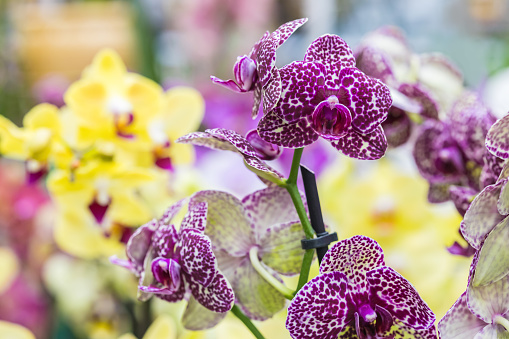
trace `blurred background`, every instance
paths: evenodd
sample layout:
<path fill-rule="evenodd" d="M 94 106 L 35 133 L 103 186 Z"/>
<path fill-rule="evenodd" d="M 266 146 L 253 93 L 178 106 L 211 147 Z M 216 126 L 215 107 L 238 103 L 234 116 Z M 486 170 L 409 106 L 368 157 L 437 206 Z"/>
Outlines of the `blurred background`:
<path fill-rule="evenodd" d="M 337 33 L 354 49 L 366 34 L 382 26 L 395 25 L 402 29 L 414 53 L 442 52 L 463 72 L 464 85 L 483 97 L 486 105 L 499 117 L 509 111 L 509 0 L 408 1 L 404 0 L 204 0 L 42 1 L 0 0 L 0 114 L 20 125 L 25 114 L 36 104 L 46 102 L 63 107 L 63 95 L 70 84 L 77 80 L 99 50 L 107 46 L 117 51 L 130 71 L 142 74 L 167 89 L 181 84 L 196 88 L 205 98 L 205 115 L 200 129 L 220 127 L 232 129 L 243 135 L 257 124 L 249 116 L 252 94 L 237 95 L 210 83 L 210 74 L 226 80 L 232 77 L 232 68 L 237 56 L 246 54 L 266 30 L 273 31 L 283 23 L 303 16 L 310 19 L 278 51 L 277 63 L 281 66 L 302 58 L 309 43 L 322 34 Z M 0 320 L 23 325 L 40 338 L 116 338 L 129 331 L 142 338 L 132 322 L 142 307 L 136 300 L 136 281 L 128 273 L 104 260 L 79 259 L 60 250 L 53 240 L 54 211 L 44 185 L 25 185 L 23 164 L 0 158 Z M 316 144 L 302 160 L 317 173 L 325 220 L 343 238 L 358 234 L 368 235 L 380 242 L 391 265 L 412 282 L 440 319 L 465 288 L 470 259 L 450 255 L 445 248 L 460 238 L 457 231 L 461 217 L 450 203 L 432 205 L 427 202 L 427 184 L 416 171 L 409 146 L 391 150 L 382 162 L 363 164 L 345 159 L 327 145 Z M 224 189 L 241 196 L 263 186 L 242 164 L 236 155 L 197 149 L 196 162 L 184 170 L 188 173 L 180 178 L 190 192 L 200 189 Z M 235 318 L 229 317 L 213 330 L 195 333 L 182 330 L 177 323 L 183 307 L 155 301 L 151 306 L 153 315 L 166 314 L 174 318 L 175 338 L 249 338 L 249 334 Z M 268 339 L 290 337 L 284 327 L 285 311 L 259 326 Z M 287 176 L 291 154 L 287 150 L 274 166 Z"/>

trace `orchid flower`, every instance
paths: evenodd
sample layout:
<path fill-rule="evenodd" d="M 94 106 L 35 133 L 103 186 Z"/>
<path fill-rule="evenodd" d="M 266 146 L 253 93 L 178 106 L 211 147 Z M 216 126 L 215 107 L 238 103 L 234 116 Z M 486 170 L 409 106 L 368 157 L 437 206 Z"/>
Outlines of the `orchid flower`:
<path fill-rule="evenodd" d="M 281 183 L 284 177 L 270 166 L 266 164 L 264 160 L 272 160 L 278 157 L 281 153 L 282 149 L 276 145 L 273 145 L 260 138 L 256 130 L 251 130 L 245 138 L 233 131 L 224 129 L 216 128 L 218 129 L 209 129 L 204 132 L 194 132 L 177 139 L 177 143 L 188 143 L 215 149 L 232 151 L 243 156 L 246 166 L 263 180 L 267 180 L 270 182 Z"/>
<path fill-rule="evenodd" d="M 232 80 L 222 80 L 211 75 L 212 82 L 221 85 L 235 92 L 243 92 L 254 91 L 254 102 L 252 110 L 253 119 L 257 116 L 260 104 L 263 97 L 263 111 L 265 114 L 274 108 L 278 101 L 281 93 L 281 81 L 277 67 L 275 66 L 276 60 L 276 50 L 301 26 L 308 20 L 304 18 L 285 23 L 272 33 L 266 32 L 258 42 L 253 47 L 248 56 L 238 57 L 233 69 L 236 81 Z"/>
<path fill-rule="evenodd" d="M 293 297 L 293 291 L 282 284 L 279 274 L 292 275 L 300 272 L 304 251 L 301 247 L 301 241 L 305 236 L 290 196 L 283 187 L 271 186 L 248 195 L 241 200 L 225 192 L 217 191 L 201 191 L 191 197 L 191 202 L 207 203 L 209 209 L 206 222 L 205 234 L 209 236 L 221 270 L 230 282 L 235 292 L 236 303 L 250 319 L 266 320 L 286 306 L 286 298 Z"/>
<path fill-rule="evenodd" d="M 320 266 L 320 274 L 305 285 L 296 295 L 289 306 L 286 326 L 293 339 L 346 338 L 436 338 L 434 324 L 435 316 L 410 283 L 393 269 L 384 265 L 383 251 L 375 241 L 365 236 L 356 236 L 336 243 L 326 254 Z"/>
<path fill-rule="evenodd" d="M 387 112 L 392 102 L 388 88 L 380 81 L 367 76 L 355 67 L 355 60 L 349 46 L 337 35 L 324 35 L 313 42 L 308 48 L 303 61 L 296 61 L 279 70 L 282 86 L 281 97 L 275 108 L 261 119 L 258 126 L 259 135 L 268 142 L 288 148 L 298 148 L 313 144 L 320 136 L 330 142 L 332 146 L 349 157 L 372 160 L 382 157 L 387 147 L 386 138 L 380 125 L 387 117 Z"/>
<path fill-rule="evenodd" d="M 161 219 L 152 221 L 139 228 L 129 240 L 126 250 L 128 261 L 112 258 L 113 262 L 129 269 L 139 278 L 140 299 L 145 300 L 154 295 L 169 302 L 175 302 L 185 299 L 189 299 L 189 303 L 183 317 L 183 323 L 186 328 L 196 330 L 209 328 L 213 326 L 226 315 L 233 305 L 234 295 L 229 283 L 223 274 L 218 270 L 216 257 L 214 255 L 209 237 L 204 234 L 208 214 L 214 212 L 206 202 L 189 201 L 188 209 L 177 232 L 174 224 L 177 219 L 177 215 L 182 209 L 187 201 L 181 200 L 170 207 Z"/>

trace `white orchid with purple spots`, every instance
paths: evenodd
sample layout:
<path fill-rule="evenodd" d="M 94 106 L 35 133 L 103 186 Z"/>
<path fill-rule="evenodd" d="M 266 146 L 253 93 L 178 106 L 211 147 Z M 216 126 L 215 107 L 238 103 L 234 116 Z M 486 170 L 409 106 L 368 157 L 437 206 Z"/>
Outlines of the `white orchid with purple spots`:
<path fill-rule="evenodd" d="M 205 202 L 198 203 L 191 201 L 181 200 L 169 208 L 160 220 L 154 220 L 140 227 L 133 235 L 128 242 L 126 252 L 128 261 L 112 258 L 112 262 L 130 269 L 139 279 L 140 300 L 145 300 L 153 295 L 170 302 L 177 302 L 185 299 L 190 301 L 183 317 L 183 323 L 186 328 L 196 330 L 209 328 L 218 323 L 233 306 L 234 294 L 230 284 L 218 269 L 210 240 L 204 233 L 207 218 L 208 208 Z M 174 219 L 187 202 L 189 206 L 178 232 L 175 227 Z"/>
<path fill-rule="evenodd" d="M 290 304 L 286 326 L 293 339 L 356 338 L 360 339 L 383 338 L 405 338 L 409 337 L 421 339 L 437 338 L 434 324 L 435 316 L 410 283 L 392 268 L 385 266 L 383 252 L 377 242 L 365 236 L 355 236 L 337 243 L 326 253 L 320 266 L 320 274 L 305 285 L 296 295 Z"/>

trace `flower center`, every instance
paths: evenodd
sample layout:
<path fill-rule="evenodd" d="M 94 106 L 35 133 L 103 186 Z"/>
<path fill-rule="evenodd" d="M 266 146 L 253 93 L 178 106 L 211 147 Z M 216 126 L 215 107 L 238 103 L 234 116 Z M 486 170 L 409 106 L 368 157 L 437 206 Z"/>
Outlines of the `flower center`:
<path fill-rule="evenodd" d="M 171 258 L 166 258 L 158 257 L 152 261 L 151 269 L 153 274 L 156 281 L 168 288 L 175 290 L 175 291 L 179 289 L 181 281 L 181 267 L 179 263 L 175 260 Z"/>
<path fill-rule="evenodd" d="M 338 99 L 335 95 L 331 95 L 325 100 L 319 103 L 315 109 L 312 116 L 312 126 L 316 132 L 329 139 L 338 139 L 345 135 L 352 122 L 352 117 L 348 108 L 340 103 Z"/>
<path fill-rule="evenodd" d="M 455 146 L 452 146 L 441 149 L 438 153 L 435 162 L 437 169 L 446 174 L 462 173 L 465 169 L 463 160 L 459 150 Z"/>
<path fill-rule="evenodd" d="M 236 81 L 240 88 L 244 91 L 250 91 L 252 88 L 254 83 L 256 82 L 257 76 L 256 62 L 252 59 L 245 55 L 241 57 L 238 57 L 233 70 L 235 77 Z"/>
<path fill-rule="evenodd" d="M 261 160 L 272 160 L 276 159 L 280 156 L 282 152 L 282 148 L 276 145 L 270 143 L 262 139 L 259 135 L 256 129 L 252 129 L 254 130 L 249 131 L 246 136 L 246 140 L 252 145 Z"/>
<path fill-rule="evenodd" d="M 383 336 L 393 325 L 393 319 L 391 314 L 384 308 L 377 305 L 375 306 L 375 310 L 369 305 L 363 305 L 358 308 L 354 315 L 355 326 L 358 339 L 359 338 L 378 338 Z"/>

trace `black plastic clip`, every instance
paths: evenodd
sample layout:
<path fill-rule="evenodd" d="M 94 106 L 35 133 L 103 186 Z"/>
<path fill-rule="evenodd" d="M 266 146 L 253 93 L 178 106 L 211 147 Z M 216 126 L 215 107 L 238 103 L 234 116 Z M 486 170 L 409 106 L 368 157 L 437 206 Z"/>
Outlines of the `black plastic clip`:
<path fill-rule="evenodd" d="M 309 211 L 311 224 L 316 233 L 317 237 L 312 239 L 301 239 L 301 247 L 306 250 L 309 249 L 316 249 L 319 262 L 320 263 L 327 250 L 330 243 L 339 240 L 336 232 L 329 234 L 325 229 L 321 211 L 315 176 L 313 172 L 302 165 L 300 167 Z"/>

